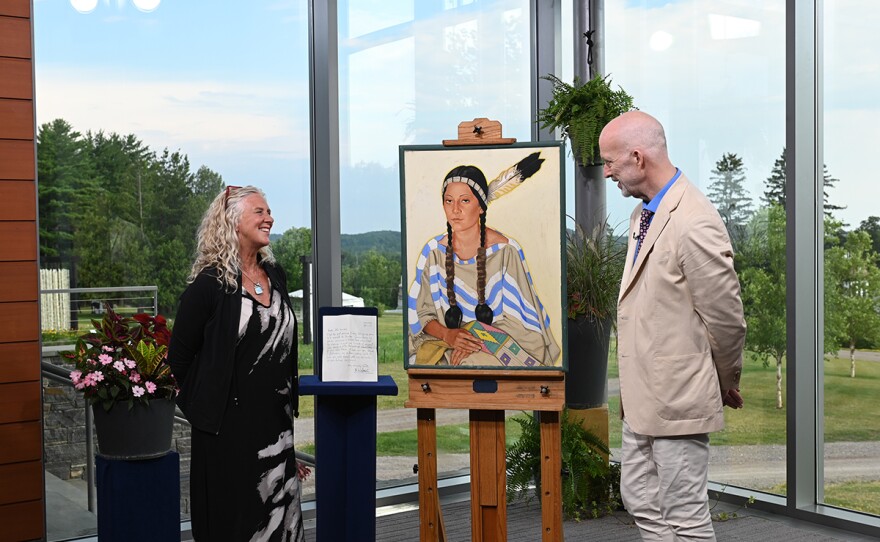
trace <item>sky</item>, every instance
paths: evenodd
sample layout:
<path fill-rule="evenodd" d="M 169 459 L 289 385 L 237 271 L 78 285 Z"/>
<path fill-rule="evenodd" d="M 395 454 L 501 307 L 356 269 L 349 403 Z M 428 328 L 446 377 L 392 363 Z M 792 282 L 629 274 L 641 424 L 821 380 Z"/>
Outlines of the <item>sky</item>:
<path fill-rule="evenodd" d="M 228 184 L 255 184 L 265 189 L 276 220 L 275 233 L 310 224 L 307 4 L 306 0 L 198 1 L 142 0 L 34 0 L 37 124 L 62 117 L 80 131 L 133 133 L 156 151 L 168 148 L 188 155 L 194 171 L 203 164 L 220 173 Z M 505 135 L 528 141 L 530 132 L 528 81 L 529 37 L 527 0 L 477 1 L 352 0 L 340 2 L 340 89 L 341 217 L 343 233 L 400 228 L 398 156 L 400 144 L 436 144 L 455 135 L 458 122 L 484 116 L 502 121 Z M 653 1 L 605 0 L 606 68 L 614 83 L 634 96 L 637 107 L 656 116 L 666 127 L 672 161 L 705 190 L 716 162 L 725 153 L 737 153 L 745 162 L 748 192 L 757 200 L 785 141 L 784 0 Z M 880 214 L 866 195 L 873 190 L 872 156 L 880 139 L 880 32 L 880 5 L 870 0 L 825 1 L 824 115 L 825 161 L 832 176 L 841 179 L 830 195 L 832 203 L 848 206 L 837 215 L 853 227 L 870 215 Z M 624 198 L 608 183 L 608 207 L 612 224 L 622 222 L 638 202 Z M 570 78 L 571 53 L 565 50 L 561 74 Z M 574 214 L 570 187 L 567 213 Z M 564 14 L 570 13 L 571 1 L 562 3 Z"/>

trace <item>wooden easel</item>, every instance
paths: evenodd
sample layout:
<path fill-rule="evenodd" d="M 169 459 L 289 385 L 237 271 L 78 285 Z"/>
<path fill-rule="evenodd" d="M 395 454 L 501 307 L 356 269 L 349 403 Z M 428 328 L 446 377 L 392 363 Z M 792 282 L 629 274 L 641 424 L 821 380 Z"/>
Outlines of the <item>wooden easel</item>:
<path fill-rule="evenodd" d="M 471 121 L 464 121 L 458 124 L 458 138 L 443 140 L 442 145 L 448 146 L 491 145 L 499 145 L 512 144 L 516 142 L 516 138 L 506 138 L 502 137 L 502 126 L 499 121 L 486 118 L 476 118 Z"/>
<path fill-rule="evenodd" d="M 562 541 L 561 458 L 560 414 L 564 405 L 564 372 L 551 370 L 544 371 L 477 369 L 423 369 L 409 368 L 409 399 L 404 406 L 417 409 L 420 542 L 446 542 L 446 537 L 437 487 L 436 429 L 435 408 L 469 408 L 472 535 L 473 542 L 502 542 L 507 540 L 506 483 L 505 410 L 532 410 L 540 412 L 542 542 Z"/>
<path fill-rule="evenodd" d="M 469 409 L 472 536 L 472 542 L 503 542 L 507 540 L 505 410 L 524 410 L 540 412 L 542 542 L 562 541 L 561 454 L 560 414 L 565 404 L 564 373 L 560 370 L 448 369 L 409 368 L 409 399 L 404 406 L 417 409 L 418 465 L 420 523 L 420 542 L 447 542 L 437 486 L 436 429 L 435 409 L 440 408 Z M 458 124 L 458 139 L 443 140 L 443 146 L 502 145 L 516 143 L 516 138 L 503 138 L 501 122 L 486 118 L 477 118 Z"/>

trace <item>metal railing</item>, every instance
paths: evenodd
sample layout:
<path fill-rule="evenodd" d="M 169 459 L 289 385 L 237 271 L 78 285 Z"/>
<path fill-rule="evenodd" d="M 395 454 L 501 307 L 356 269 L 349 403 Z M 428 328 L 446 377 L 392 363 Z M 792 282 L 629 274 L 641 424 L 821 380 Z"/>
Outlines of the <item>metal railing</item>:
<path fill-rule="evenodd" d="M 95 468 L 93 459 L 95 455 L 93 414 L 89 404 L 85 404 L 86 457 L 86 473 L 88 510 L 94 514 L 97 510 L 95 476 Z M 69 376 L 69 370 L 45 361 L 41 361 L 41 373 L 42 377 L 65 386 L 74 387 L 73 383 Z M 295 459 L 311 468 L 315 468 L 315 456 L 295 450 Z M 191 427 L 190 423 L 177 408 L 174 417 L 175 422 Z"/>

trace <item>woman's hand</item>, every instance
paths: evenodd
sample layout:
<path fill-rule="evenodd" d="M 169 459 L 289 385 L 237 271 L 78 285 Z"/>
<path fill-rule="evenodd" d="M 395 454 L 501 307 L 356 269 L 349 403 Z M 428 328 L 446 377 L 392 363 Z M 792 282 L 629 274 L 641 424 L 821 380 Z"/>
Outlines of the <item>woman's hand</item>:
<path fill-rule="evenodd" d="M 463 360 L 473 353 L 481 350 L 482 346 L 482 342 L 467 331 L 462 329 L 447 329 L 446 338 L 443 339 L 453 348 L 452 358 L 451 361 L 452 365 L 460 365 Z"/>
<path fill-rule="evenodd" d="M 452 348 L 451 364 L 458 365 L 467 357 L 471 354 L 482 349 L 482 342 L 465 330 L 461 329 L 451 329 L 446 327 L 437 320 L 431 320 L 425 326 L 425 332 L 432 336 L 442 340 Z"/>
<path fill-rule="evenodd" d="M 300 481 L 305 481 L 311 473 L 311 469 L 308 466 L 301 462 L 297 461 L 297 474 Z"/>

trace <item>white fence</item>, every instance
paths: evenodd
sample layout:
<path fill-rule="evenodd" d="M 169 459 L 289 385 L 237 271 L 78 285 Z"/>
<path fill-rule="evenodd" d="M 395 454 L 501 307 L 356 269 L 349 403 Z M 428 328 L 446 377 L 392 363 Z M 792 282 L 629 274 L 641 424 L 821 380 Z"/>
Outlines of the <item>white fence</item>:
<path fill-rule="evenodd" d="M 41 330 L 65 330 L 70 329 L 71 301 L 70 293 L 65 292 L 61 293 L 41 293 Z M 40 284 L 42 290 L 68 290 L 70 286 L 70 274 L 68 269 L 40 269 Z"/>

